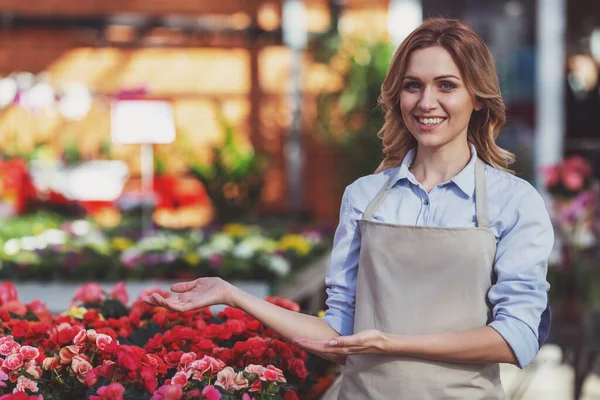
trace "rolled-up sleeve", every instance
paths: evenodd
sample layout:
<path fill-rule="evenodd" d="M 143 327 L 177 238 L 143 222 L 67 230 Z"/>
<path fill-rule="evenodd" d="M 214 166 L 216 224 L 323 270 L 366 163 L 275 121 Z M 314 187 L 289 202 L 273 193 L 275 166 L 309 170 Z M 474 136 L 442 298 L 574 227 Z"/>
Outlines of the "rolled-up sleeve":
<path fill-rule="evenodd" d="M 334 241 L 331 257 L 331 261 L 326 278 L 327 291 L 326 310 L 324 319 L 329 326 L 341 335 L 352 335 L 354 328 L 354 319 L 357 273 L 360 248 L 360 232 L 358 228 L 358 220 L 359 214 L 352 204 L 350 186 L 345 190 L 341 203 L 339 224 L 335 232 Z"/>
<path fill-rule="evenodd" d="M 493 306 L 493 321 L 488 325 L 499 333 L 512 349 L 522 369 L 533 361 L 548 332 L 549 319 L 548 296 L 549 285 L 546 278 L 548 260 L 554 241 L 553 229 L 543 199 L 529 184 L 527 190 L 520 196 L 511 222 L 502 233 L 498 241 L 494 268 L 497 280 L 488 293 L 488 297 Z"/>

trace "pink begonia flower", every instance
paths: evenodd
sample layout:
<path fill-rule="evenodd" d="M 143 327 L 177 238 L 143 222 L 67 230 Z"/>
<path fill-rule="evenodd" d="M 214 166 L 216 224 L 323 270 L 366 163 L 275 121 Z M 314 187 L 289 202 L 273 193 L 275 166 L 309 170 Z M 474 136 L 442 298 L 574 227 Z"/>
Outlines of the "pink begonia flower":
<path fill-rule="evenodd" d="M 18 369 L 22 367 L 24 363 L 24 359 L 22 354 L 18 353 L 19 354 L 12 354 L 7 357 L 4 361 L 2 365 L 3 369 L 13 371 Z"/>
<path fill-rule="evenodd" d="M 20 352 L 24 357 L 27 360 L 32 360 L 37 358 L 40 354 L 39 350 L 37 348 L 30 346 L 22 346 L 20 350 Z"/>
<path fill-rule="evenodd" d="M 267 369 L 261 365 L 251 364 L 245 368 L 245 371 L 249 374 L 255 374 L 259 376 L 261 376 L 264 372 Z"/>
<path fill-rule="evenodd" d="M 260 379 L 256 379 L 252 384 L 248 390 L 250 392 L 258 392 L 260 391 L 262 386 L 262 382 Z"/>
<path fill-rule="evenodd" d="M 86 343 L 87 339 L 87 330 L 82 328 L 73 339 L 73 342 L 75 345 L 82 346 Z"/>
<path fill-rule="evenodd" d="M 244 393 L 242 397 L 242 400 L 255 400 L 255 398 L 253 397 L 249 397 L 251 396 L 247 393 Z"/>
<path fill-rule="evenodd" d="M 97 334 L 96 339 L 96 344 L 99 349 L 103 350 L 107 347 L 112 343 L 113 339 L 111 336 L 104 334 Z"/>
<path fill-rule="evenodd" d="M 14 390 L 13 389 L 13 393 L 21 392 L 25 392 L 25 390 L 28 390 L 34 393 L 38 391 L 38 387 L 36 382 L 24 376 L 19 376 L 17 380 L 17 384 Z"/>
<path fill-rule="evenodd" d="M 0 355 L 7 356 L 11 354 L 18 353 L 20 350 L 20 344 L 15 341 L 14 340 L 13 336 L 6 336 L 4 337 L 0 337 Z"/>
<path fill-rule="evenodd" d="M 39 366 L 35 361 L 36 360 L 30 360 L 25 363 L 25 368 L 26 372 L 32 376 L 37 379 L 40 379 L 43 372 L 41 368 Z"/>
<path fill-rule="evenodd" d="M 282 370 L 277 368 L 272 365 L 268 365 L 262 376 L 260 376 L 260 379 L 264 381 L 276 382 L 281 382 L 285 383 L 286 381 Z"/>
<path fill-rule="evenodd" d="M 129 296 L 125 285 L 124 282 L 119 282 L 115 284 L 110 293 L 110 296 L 114 299 L 119 301 L 125 305 L 127 305 L 129 301 Z"/>
<path fill-rule="evenodd" d="M 551 188 L 555 186 L 559 183 L 560 179 L 560 170 L 559 166 L 555 165 L 551 166 L 549 166 L 542 169 L 542 175 L 544 176 L 545 182 L 546 187 Z"/>
<path fill-rule="evenodd" d="M 72 300 L 74 302 L 80 302 L 84 304 L 87 303 L 98 302 L 102 301 L 103 297 L 103 291 L 99 284 L 95 283 L 87 283 L 80 287 L 76 292 Z"/>
<path fill-rule="evenodd" d="M 86 335 L 89 341 L 93 343 L 95 343 L 97 338 L 97 332 L 93 329 L 88 329 L 86 333 Z"/>
<path fill-rule="evenodd" d="M 171 384 L 184 386 L 188 383 L 188 377 L 186 373 L 182 371 L 180 371 L 175 374 L 171 380 Z"/>
<path fill-rule="evenodd" d="M 203 397 L 201 397 L 205 400 L 219 400 L 222 398 L 221 394 L 213 385 L 209 385 L 204 388 L 202 392 Z"/>
<path fill-rule="evenodd" d="M 183 391 L 181 385 L 162 385 L 153 395 L 151 400 L 180 400 L 183 395 Z"/>
<path fill-rule="evenodd" d="M 75 345 L 72 345 L 61 348 L 59 351 L 59 356 L 62 364 L 70 364 L 72 361 L 73 357 L 77 356 L 79 354 L 80 348 L 80 347 Z"/>
<path fill-rule="evenodd" d="M 44 302 L 41 301 L 37 299 L 35 299 L 28 303 L 27 306 L 31 311 L 37 315 L 37 314 L 41 314 L 50 313 L 50 311 Z"/>
<path fill-rule="evenodd" d="M 0 369 L 0 387 L 7 387 L 5 381 L 9 379 L 9 376 L 5 372 Z"/>
<path fill-rule="evenodd" d="M 189 365 L 197 359 L 197 354 L 193 352 L 188 352 L 190 353 L 185 353 L 181 356 L 180 363 L 183 369 L 187 368 Z"/>
<path fill-rule="evenodd" d="M 231 367 L 227 367 L 218 373 L 217 378 L 215 385 L 221 387 L 227 391 L 231 392 L 242 389 L 247 388 L 249 385 L 248 381 L 244 377 L 242 372 L 236 373 Z"/>
<path fill-rule="evenodd" d="M 573 170 L 564 171 L 562 180 L 565 187 L 572 191 L 577 191 L 582 188 L 584 183 L 584 179 L 582 175 L 577 171 Z"/>
<path fill-rule="evenodd" d="M 125 392 L 125 388 L 119 383 L 115 382 L 106 386 L 100 387 L 97 391 L 98 396 L 90 396 L 90 400 L 123 400 L 123 393 Z"/>
<path fill-rule="evenodd" d="M 14 300 L 6 302 L 2 305 L 2 308 L 9 312 L 13 313 L 20 316 L 24 316 L 27 312 L 27 307 L 21 302 L 17 300 Z"/>
<path fill-rule="evenodd" d="M 218 253 L 215 253 L 210 256 L 208 260 L 210 266 L 214 269 L 219 268 L 222 263 L 224 259 L 223 255 Z"/>
<path fill-rule="evenodd" d="M 200 360 L 195 360 L 190 366 L 190 368 L 194 369 L 193 375 L 194 379 L 203 380 L 202 375 L 207 372 L 210 372 L 211 376 L 221 371 L 227 365 L 222 361 L 206 355 Z"/>
<path fill-rule="evenodd" d="M 9 281 L 6 281 L 0 284 L 0 306 L 8 302 L 18 300 L 18 292 L 15 286 Z"/>
<path fill-rule="evenodd" d="M 54 370 L 59 368 L 61 364 L 61 360 L 59 356 L 55 355 L 54 356 L 45 358 L 42 364 L 42 368 L 45 370 Z"/>
<path fill-rule="evenodd" d="M 85 384 L 86 382 L 85 378 L 88 372 L 93 369 L 92 365 L 88 361 L 84 359 L 80 356 L 75 356 L 72 360 L 71 367 L 73 371 L 77 376 L 77 378 L 80 382 Z"/>

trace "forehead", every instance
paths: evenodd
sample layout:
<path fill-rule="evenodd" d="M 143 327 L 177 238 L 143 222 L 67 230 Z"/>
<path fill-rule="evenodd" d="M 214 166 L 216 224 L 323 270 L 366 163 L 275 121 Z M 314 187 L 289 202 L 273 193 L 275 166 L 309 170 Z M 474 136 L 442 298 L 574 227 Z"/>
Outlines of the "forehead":
<path fill-rule="evenodd" d="M 460 71 L 458 67 L 447 50 L 440 46 L 433 46 L 412 51 L 409 56 L 405 75 L 409 75 L 423 79 L 432 79 L 438 76 L 449 75 L 454 75 L 462 79 Z"/>

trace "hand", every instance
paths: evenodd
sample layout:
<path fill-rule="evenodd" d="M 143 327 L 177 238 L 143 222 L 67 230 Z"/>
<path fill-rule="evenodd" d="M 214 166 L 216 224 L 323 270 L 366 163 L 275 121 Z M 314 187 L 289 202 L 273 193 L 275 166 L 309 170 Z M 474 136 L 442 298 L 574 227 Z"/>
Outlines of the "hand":
<path fill-rule="evenodd" d="M 157 293 L 144 297 L 143 299 L 147 304 L 164 307 L 172 311 L 178 311 L 180 312 L 198 309 L 217 304 L 233 305 L 232 297 L 233 286 L 220 278 L 200 278 L 193 281 L 176 283 L 171 286 L 171 291 L 180 293 L 166 298 Z"/>
<path fill-rule="evenodd" d="M 318 353 L 344 355 L 343 356 L 355 354 L 385 354 L 384 345 L 386 339 L 385 334 L 377 330 L 365 330 L 350 336 L 339 336 L 331 340 L 312 340 L 301 338 L 294 339 L 293 342 L 308 351 Z"/>

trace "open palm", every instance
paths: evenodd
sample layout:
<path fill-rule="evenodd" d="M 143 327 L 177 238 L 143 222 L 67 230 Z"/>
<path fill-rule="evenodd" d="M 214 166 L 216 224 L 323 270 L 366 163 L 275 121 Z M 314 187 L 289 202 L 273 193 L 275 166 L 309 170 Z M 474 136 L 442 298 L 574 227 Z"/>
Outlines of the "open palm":
<path fill-rule="evenodd" d="M 157 293 L 147 296 L 143 300 L 149 304 L 164 307 L 170 310 L 182 312 L 201 308 L 217 304 L 231 305 L 231 291 L 232 285 L 225 281 L 219 278 L 200 278 L 193 281 L 177 283 L 171 286 L 171 290 L 178 294 L 165 298 Z"/>

